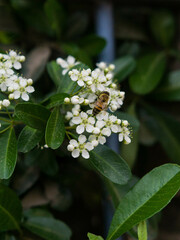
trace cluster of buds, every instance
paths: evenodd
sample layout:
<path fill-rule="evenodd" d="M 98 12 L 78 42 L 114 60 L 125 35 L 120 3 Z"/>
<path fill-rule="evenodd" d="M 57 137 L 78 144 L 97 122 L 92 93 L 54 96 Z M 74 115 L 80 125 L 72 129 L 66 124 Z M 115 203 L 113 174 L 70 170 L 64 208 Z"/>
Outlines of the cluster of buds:
<path fill-rule="evenodd" d="M 73 57 L 69 56 L 65 62 L 65 60 L 57 61 L 63 69 L 65 65 L 66 74 L 69 74 L 71 80 L 77 83 L 80 88 L 77 95 L 76 93 L 69 98 L 65 98 L 64 101 L 67 104 L 71 104 L 72 108 L 71 111 L 67 111 L 65 118 L 69 122 L 69 126 L 75 129 L 76 133 L 79 134 L 78 140 L 74 139 L 71 139 L 67 147 L 68 151 L 71 152 L 73 157 L 76 158 L 82 155 L 83 158 L 89 158 L 89 151 L 93 150 L 98 144 L 106 144 L 106 138 L 110 136 L 113 133 L 117 133 L 119 137 L 119 141 L 127 144 L 131 142 L 129 125 L 128 121 L 119 119 L 114 115 L 109 113 L 104 109 L 97 114 L 93 114 L 93 109 L 95 106 L 95 102 L 99 95 L 103 92 L 108 92 L 109 98 L 107 105 L 110 111 L 113 112 L 120 108 L 122 106 L 125 94 L 124 92 L 119 90 L 116 85 L 113 81 L 114 76 L 113 71 L 116 67 L 112 64 L 107 64 L 103 62 L 98 63 L 96 68 L 92 71 L 91 68 L 79 70 L 72 67 L 78 64 Z M 73 60 L 69 65 L 69 59 Z"/>
<path fill-rule="evenodd" d="M 8 52 L 10 53 L 4 54 L 0 54 L 0 91 L 4 93 L 4 94 L 8 96 L 8 99 L 4 99 L 0 104 L 0 109 L 3 107 L 8 107 L 10 104 L 10 100 L 22 98 L 25 102 L 29 100 L 29 95 L 27 94 L 34 92 L 34 87 L 32 86 L 33 82 L 32 79 L 27 79 L 23 77 L 18 75 L 16 71 L 22 68 L 22 67 L 21 63 L 25 61 L 25 57 L 22 55 L 17 54 L 15 51 L 12 50 Z"/>

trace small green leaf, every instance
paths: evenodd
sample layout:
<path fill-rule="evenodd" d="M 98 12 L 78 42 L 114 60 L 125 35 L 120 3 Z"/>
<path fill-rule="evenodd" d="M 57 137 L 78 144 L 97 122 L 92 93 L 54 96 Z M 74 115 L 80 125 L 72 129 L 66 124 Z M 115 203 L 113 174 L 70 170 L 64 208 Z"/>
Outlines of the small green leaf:
<path fill-rule="evenodd" d="M 173 14 L 166 10 L 162 11 L 157 11 L 153 13 L 150 19 L 150 27 L 153 34 L 157 42 L 164 47 L 168 47 L 171 44 L 175 34 L 175 20 Z"/>
<path fill-rule="evenodd" d="M 1 184 L 0 185 L 0 230 L 1 232 L 15 229 L 20 230 L 19 224 L 21 220 L 22 212 L 21 202 L 20 201 L 17 196 L 12 190 L 5 186 Z"/>
<path fill-rule="evenodd" d="M 132 75 L 130 76 L 129 83 L 132 90 L 134 92 L 138 94 L 146 94 L 152 91 L 158 85 L 161 80 L 165 70 L 166 62 L 166 58 L 164 53 L 152 53 L 154 54 L 149 54 L 142 57 L 138 60 L 136 69 Z"/>
<path fill-rule="evenodd" d="M 69 97 L 69 95 L 65 93 L 60 93 L 53 95 L 47 99 L 43 101 L 43 105 L 45 105 L 48 109 L 59 106 L 60 105 L 64 103 L 64 98 Z"/>
<path fill-rule="evenodd" d="M 102 240 L 104 239 L 100 236 L 94 235 L 96 234 L 88 233 L 87 235 L 89 239 L 90 240 Z"/>
<path fill-rule="evenodd" d="M 31 217 L 27 219 L 24 224 L 24 227 L 30 231 L 46 240 L 69 240 L 71 236 L 71 231 L 68 226 L 64 223 L 58 220 L 50 218 L 51 217 Z"/>
<path fill-rule="evenodd" d="M 95 56 L 97 55 L 102 51 L 106 44 L 106 42 L 104 38 L 94 35 L 89 35 L 80 40 L 80 47 L 90 56 Z"/>
<path fill-rule="evenodd" d="M 76 91 L 80 89 L 80 88 L 77 84 L 76 82 L 72 81 L 68 73 L 68 71 L 64 76 L 62 80 L 63 81 L 63 85 L 62 86 L 58 88 L 58 92 L 66 93 L 70 93 L 69 94 L 73 91 L 72 90 Z M 84 64 L 78 64 L 74 66 L 73 69 L 81 70 L 86 69 L 88 69 L 88 66 Z"/>
<path fill-rule="evenodd" d="M 54 61 L 52 61 L 48 63 L 47 66 L 47 70 L 49 75 L 51 79 L 55 84 L 57 86 L 61 88 L 63 84 L 62 77 L 63 79 L 62 70 L 63 70 L 61 66 Z"/>
<path fill-rule="evenodd" d="M 118 82 L 122 82 L 129 74 L 131 74 L 134 69 L 135 69 L 136 63 L 133 57 L 129 56 L 124 56 L 126 57 L 122 57 L 116 60 L 115 59 L 114 65 L 115 63 L 115 68 L 114 73 L 116 79 L 117 77 L 118 81 Z"/>
<path fill-rule="evenodd" d="M 46 128 L 45 137 L 46 142 L 49 147 L 53 149 L 57 149 L 62 143 L 64 139 L 65 133 L 65 129 L 64 125 L 63 116 L 62 116 L 59 108 L 57 106 L 52 112 L 48 120 Z"/>
<path fill-rule="evenodd" d="M 0 135 L 0 145 L 1 149 L 0 160 L 0 179 L 8 179 L 12 174 L 14 170 L 16 164 L 17 158 L 17 142 L 14 129 L 13 127 L 10 127 L 8 130 L 1 134 Z"/>
<path fill-rule="evenodd" d="M 154 169 L 143 177 L 126 195 L 121 201 L 113 217 L 109 231 L 108 235 L 107 240 L 114 240 L 132 228 L 132 227 L 140 222 L 145 220 L 157 213 L 167 205 L 180 188 L 180 168 L 178 165 L 170 164 L 166 164 L 161 166 Z"/>
<path fill-rule="evenodd" d="M 50 113 L 46 108 L 38 104 L 30 103 L 21 103 L 15 106 L 15 114 L 18 118 L 18 119 L 22 121 L 29 126 L 36 129 L 44 130 L 47 121 L 49 117 Z"/>
<path fill-rule="evenodd" d="M 153 93 L 152 97 L 159 100 L 166 101 L 180 101 L 180 70 L 175 71 L 171 72 L 170 72 L 167 77 L 157 89 Z"/>
<path fill-rule="evenodd" d="M 104 176 L 108 178 L 110 180 L 115 183 L 122 184 L 120 185 L 126 184 L 131 177 L 131 173 L 129 168 L 126 162 L 116 153 L 109 148 L 103 145 L 95 148 L 90 154 L 90 161 L 93 166 Z"/>
<path fill-rule="evenodd" d="M 43 136 L 43 131 L 41 131 L 37 129 L 32 128 L 28 126 L 25 126 L 21 132 L 18 139 L 18 151 L 21 152 L 25 153 L 30 151 L 31 150 L 39 143 Z"/>
<path fill-rule="evenodd" d="M 143 221 L 139 223 L 138 228 L 138 240 L 147 240 L 147 226 L 146 221 Z"/>

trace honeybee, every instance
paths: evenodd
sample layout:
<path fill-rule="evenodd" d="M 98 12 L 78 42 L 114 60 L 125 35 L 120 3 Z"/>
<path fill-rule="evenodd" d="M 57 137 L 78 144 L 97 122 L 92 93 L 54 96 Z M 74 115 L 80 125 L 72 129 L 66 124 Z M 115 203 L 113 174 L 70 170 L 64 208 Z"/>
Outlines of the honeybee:
<path fill-rule="evenodd" d="M 107 108 L 109 99 L 109 92 L 105 91 L 101 92 L 96 101 L 94 105 L 93 112 L 92 111 L 93 116 L 97 115 L 99 113 L 103 110 Z"/>

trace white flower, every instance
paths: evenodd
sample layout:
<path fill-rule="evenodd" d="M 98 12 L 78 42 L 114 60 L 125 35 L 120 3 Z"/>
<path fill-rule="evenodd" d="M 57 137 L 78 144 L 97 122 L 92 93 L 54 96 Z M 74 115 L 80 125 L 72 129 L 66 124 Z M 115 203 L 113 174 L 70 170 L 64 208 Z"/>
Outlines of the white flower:
<path fill-rule="evenodd" d="M 79 104 L 79 96 L 76 95 L 71 98 L 71 103 L 74 104 Z"/>
<path fill-rule="evenodd" d="M 118 139 L 119 137 L 119 142 L 125 141 L 124 142 L 125 144 L 129 144 L 131 142 L 130 133 L 129 129 L 127 127 L 123 126 L 119 128 L 119 133 L 120 131 L 119 135 Z"/>
<path fill-rule="evenodd" d="M 14 50 L 11 50 L 8 54 L 4 54 L 3 56 L 5 60 L 6 59 L 8 63 L 11 63 L 16 70 L 22 69 L 20 68 L 22 67 L 21 62 L 24 62 L 25 61 L 25 57 L 22 55 L 17 54 Z"/>
<path fill-rule="evenodd" d="M 4 107 L 8 107 L 10 105 L 10 101 L 8 99 L 4 99 L 2 102 L 2 104 Z"/>
<path fill-rule="evenodd" d="M 65 60 L 61 58 L 57 58 L 56 60 L 57 64 L 58 64 L 63 68 L 65 69 L 62 71 L 62 73 L 64 76 L 69 70 L 70 69 L 76 65 L 80 63 L 78 62 L 76 62 L 74 57 L 72 56 L 68 56 L 66 62 Z"/>
<path fill-rule="evenodd" d="M 15 90 L 13 94 L 14 94 L 14 99 L 19 99 L 21 97 L 24 101 L 28 101 L 29 100 L 29 96 L 28 93 L 30 93 L 34 92 L 34 87 L 30 86 L 24 87 L 25 86 L 18 86 L 20 87 L 16 90 Z M 21 84 L 23 85 L 23 83 Z"/>
<path fill-rule="evenodd" d="M 99 143 L 96 136 L 94 135 L 90 135 L 88 139 L 92 144 L 95 148 Z"/>
<path fill-rule="evenodd" d="M 91 142 L 86 142 L 87 139 L 85 135 L 81 135 L 78 137 L 78 141 L 77 141 L 74 139 L 70 140 L 69 145 L 67 147 L 68 151 L 71 151 L 72 157 L 76 158 L 80 156 L 80 154 L 81 154 L 83 158 L 88 159 L 89 157 L 89 151 L 93 150 L 94 147 L 93 146 Z"/>
<path fill-rule="evenodd" d="M 93 117 L 89 117 L 87 113 L 83 112 L 82 111 L 78 117 L 73 117 L 72 119 L 72 123 L 79 126 L 76 127 L 76 132 L 79 134 L 83 133 L 85 130 L 90 133 L 94 130 L 94 126 L 95 120 Z"/>

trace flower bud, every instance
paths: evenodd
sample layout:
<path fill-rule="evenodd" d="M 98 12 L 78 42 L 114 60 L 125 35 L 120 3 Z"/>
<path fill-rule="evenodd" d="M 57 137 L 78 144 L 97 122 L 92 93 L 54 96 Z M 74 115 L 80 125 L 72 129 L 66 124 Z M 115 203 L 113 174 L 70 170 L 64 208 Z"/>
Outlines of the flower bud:
<path fill-rule="evenodd" d="M 8 107 L 10 105 L 10 101 L 8 99 L 4 99 L 2 102 L 2 104 L 4 107 Z"/>
<path fill-rule="evenodd" d="M 64 103 L 70 103 L 70 98 L 66 97 L 64 100 Z"/>
<path fill-rule="evenodd" d="M 74 146 L 70 144 L 67 146 L 67 150 L 71 152 L 74 150 Z"/>

